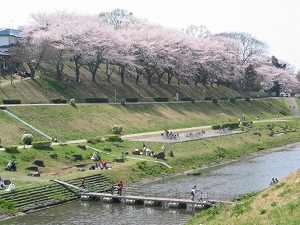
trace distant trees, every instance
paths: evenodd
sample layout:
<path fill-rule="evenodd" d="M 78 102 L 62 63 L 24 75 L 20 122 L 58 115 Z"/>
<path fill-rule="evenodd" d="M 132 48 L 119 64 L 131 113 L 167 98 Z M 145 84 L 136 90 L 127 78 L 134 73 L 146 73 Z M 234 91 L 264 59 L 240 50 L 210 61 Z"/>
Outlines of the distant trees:
<path fill-rule="evenodd" d="M 272 65 L 270 58 L 266 56 L 267 48 L 266 44 L 245 33 L 224 33 L 212 35 L 205 26 L 197 26 L 191 25 L 182 32 L 157 25 L 135 17 L 127 11 L 122 9 L 117 9 L 110 12 L 102 13 L 96 16 L 86 15 L 80 15 L 65 12 L 45 13 L 38 13 L 33 15 L 33 22 L 24 28 L 19 41 L 19 45 L 14 49 L 14 57 L 28 66 L 33 78 L 42 61 L 47 61 L 56 67 L 56 78 L 61 81 L 65 79 L 64 72 L 64 64 L 73 65 L 76 77 L 76 81 L 80 81 L 80 69 L 85 66 L 91 74 L 91 79 L 94 83 L 101 63 L 105 65 L 105 73 L 109 83 L 112 72 L 118 69 L 122 84 L 125 82 L 125 71 L 129 67 L 131 72 L 135 72 L 135 83 L 138 84 L 140 77 L 144 76 L 150 86 L 153 81 L 160 83 L 164 76 L 170 85 L 172 80 L 176 78 L 179 85 L 183 82 L 189 84 L 191 80 L 196 86 L 199 82 L 205 85 L 215 83 L 219 84 L 228 83 L 251 89 L 256 85 L 265 88 L 271 88 L 275 81 L 278 81 L 283 88 L 292 88 L 294 80 L 298 83 L 290 68 L 278 68 Z"/>

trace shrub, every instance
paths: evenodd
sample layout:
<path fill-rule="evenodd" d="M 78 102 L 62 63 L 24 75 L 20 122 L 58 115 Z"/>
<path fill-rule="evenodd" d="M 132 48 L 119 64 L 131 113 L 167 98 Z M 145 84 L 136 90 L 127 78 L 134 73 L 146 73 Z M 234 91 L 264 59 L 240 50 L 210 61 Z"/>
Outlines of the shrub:
<path fill-rule="evenodd" d="M 156 97 L 155 96 L 154 101 L 159 102 L 168 102 L 169 101 L 167 97 Z"/>
<path fill-rule="evenodd" d="M 49 148 L 51 146 L 52 142 L 50 141 L 40 141 L 38 142 L 32 142 L 33 148 L 39 149 L 44 148 Z"/>
<path fill-rule="evenodd" d="M 101 136 L 97 136 L 95 137 L 94 137 L 87 139 L 87 142 L 90 143 L 98 143 L 102 141 L 103 137 Z"/>
<path fill-rule="evenodd" d="M 275 207 L 277 204 L 277 202 L 272 202 L 271 205 L 273 207 Z"/>
<path fill-rule="evenodd" d="M 3 104 L 21 104 L 21 100 L 3 100 Z"/>
<path fill-rule="evenodd" d="M 236 99 L 242 99 L 242 96 L 236 96 Z"/>
<path fill-rule="evenodd" d="M 193 99 L 190 97 L 181 97 L 180 100 L 183 101 L 191 101 Z"/>
<path fill-rule="evenodd" d="M 195 99 L 192 98 L 191 101 L 191 103 L 195 103 Z"/>
<path fill-rule="evenodd" d="M 212 97 L 206 97 L 205 96 L 204 101 L 211 101 L 212 99 Z"/>
<path fill-rule="evenodd" d="M 75 99 L 73 98 L 71 99 L 70 100 L 70 105 L 72 106 L 76 106 L 75 101 Z"/>
<path fill-rule="evenodd" d="M 120 125 L 114 125 L 112 129 L 112 132 L 115 134 L 121 134 L 122 132 L 122 126 Z"/>
<path fill-rule="evenodd" d="M 25 134 L 22 136 L 22 140 L 25 145 L 31 145 L 31 144 L 33 140 L 33 135 L 31 134 Z"/>
<path fill-rule="evenodd" d="M 218 98 L 212 98 L 212 102 L 216 104 L 218 103 Z"/>
<path fill-rule="evenodd" d="M 245 97 L 245 101 L 250 102 L 250 97 Z"/>
<path fill-rule="evenodd" d="M 16 146 L 7 146 L 9 147 L 5 147 L 5 151 L 8 153 L 19 153 L 18 147 Z"/>
<path fill-rule="evenodd" d="M 121 105 L 125 105 L 125 100 L 123 99 L 121 99 L 121 103 L 120 101 Z"/>
<path fill-rule="evenodd" d="M 5 106 L 0 106 L 1 111 L 2 110 L 6 110 L 8 108 Z"/>
<path fill-rule="evenodd" d="M 85 102 L 88 103 L 108 103 L 109 99 L 108 101 L 108 98 L 85 98 Z"/>
<path fill-rule="evenodd" d="M 248 126 L 248 124 L 251 124 L 252 126 L 253 122 L 254 121 L 242 121 L 242 125 L 244 126 Z"/>
<path fill-rule="evenodd" d="M 229 100 L 231 101 L 229 102 L 235 103 L 236 99 L 235 97 L 231 97 Z"/>
<path fill-rule="evenodd" d="M 140 100 L 136 97 L 130 97 L 125 99 L 127 103 L 128 102 L 137 102 Z"/>

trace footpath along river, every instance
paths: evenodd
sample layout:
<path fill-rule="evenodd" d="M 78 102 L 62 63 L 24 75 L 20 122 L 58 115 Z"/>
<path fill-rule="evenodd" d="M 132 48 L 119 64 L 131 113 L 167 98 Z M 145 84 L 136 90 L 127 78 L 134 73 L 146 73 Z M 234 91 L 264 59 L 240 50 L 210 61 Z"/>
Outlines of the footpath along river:
<path fill-rule="evenodd" d="M 196 197 L 203 191 L 203 197 L 226 200 L 230 199 L 236 195 L 261 190 L 269 186 L 271 179 L 277 177 L 279 181 L 300 168 L 300 145 L 295 146 L 283 148 L 277 151 L 267 151 L 263 154 L 256 156 L 202 170 L 202 174 L 198 176 L 192 176 L 182 175 L 142 185 L 137 188 L 128 188 L 124 195 L 129 194 L 144 194 L 148 196 L 169 196 L 189 198 L 191 189 L 193 185 L 197 185 Z M 23 216 L 0 222 L 0 224 L 28 225 L 37 224 L 45 225 L 72 224 L 88 224 L 119 225 L 162 224 L 166 225 L 183 224 L 193 217 L 197 212 L 188 207 L 187 209 L 176 209 L 157 207 L 137 206 L 122 204 L 113 204 L 98 202 L 75 201 L 64 205 L 39 211 Z"/>

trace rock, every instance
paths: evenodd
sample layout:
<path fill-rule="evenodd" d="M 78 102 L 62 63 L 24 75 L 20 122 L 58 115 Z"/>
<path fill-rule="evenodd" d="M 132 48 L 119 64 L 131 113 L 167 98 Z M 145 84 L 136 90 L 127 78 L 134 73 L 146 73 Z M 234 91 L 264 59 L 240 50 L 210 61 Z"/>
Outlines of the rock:
<path fill-rule="evenodd" d="M 32 171 L 28 173 L 28 177 L 29 176 L 39 177 L 40 176 L 40 172 L 36 171 Z"/>
<path fill-rule="evenodd" d="M 82 160 L 83 159 L 81 154 L 73 154 L 73 159 L 76 160 Z"/>
<path fill-rule="evenodd" d="M 54 159 L 57 159 L 58 155 L 55 153 L 51 154 L 50 153 L 50 157 Z"/>
<path fill-rule="evenodd" d="M 81 144 L 78 144 L 77 147 L 82 148 L 80 149 L 86 150 L 86 146 Z"/>
<path fill-rule="evenodd" d="M 116 158 L 115 161 L 118 162 L 124 162 L 124 159 L 122 158 Z"/>
<path fill-rule="evenodd" d="M 43 160 L 37 159 L 36 159 L 33 164 L 35 164 L 35 165 L 44 167 L 44 165 Z"/>
<path fill-rule="evenodd" d="M 135 155 L 140 155 L 141 154 L 139 150 L 140 149 L 136 149 L 132 151 L 132 154 Z"/>
<path fill-rule="evenodd" d="M 174 155 L 171 149 L 170 151 L 169 149 L 168 154 L 170 157 L 174 157 Z"/>
<path fill-rule="evenodd" d="M 11 181 L 7 179 L 6 179 L 2 181 L 5 183 L 3 184 L 7 185 L 11 184 Z"/>
<path fill-rule="evenodd" d="M 156 156 L 157 159 L 164 159 L 165 157 L 165 153 L 163 152 L 159 152 Z"/>
<path fill-rule="evenodd" d="M 29 165 L 28 170 L 37 171 L 38 171 L 38 166 L 34 165 L 31 166 L 30 167 Z"/>

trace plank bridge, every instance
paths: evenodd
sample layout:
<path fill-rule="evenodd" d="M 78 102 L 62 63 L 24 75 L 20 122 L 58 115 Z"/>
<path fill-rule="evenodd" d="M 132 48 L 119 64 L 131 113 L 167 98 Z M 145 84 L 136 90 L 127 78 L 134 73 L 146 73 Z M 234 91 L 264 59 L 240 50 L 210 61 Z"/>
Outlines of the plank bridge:
<path fill-rule="evenodd" d="M 168 198 L 160 197 L 151 197 L 128 195 L 113 195 L 106 193 L 84 192 L 86 193 L 81 193 L 81 200 L 94 201 L 102 201 L 106 203 L 123 203 L 131 205 L 135 205 L 156 206 L 163 206 L 173 208 L 187 208 L 188 205 L 196 209 L 206 209 L 217 203 L 224 203 L 231 204 L 233 203 L 228 201 L 210 200 L 206 199 L 193 201 L 190 199 L 173 198 L 167 197 Z"/>

